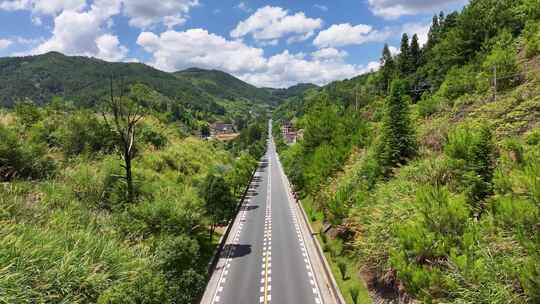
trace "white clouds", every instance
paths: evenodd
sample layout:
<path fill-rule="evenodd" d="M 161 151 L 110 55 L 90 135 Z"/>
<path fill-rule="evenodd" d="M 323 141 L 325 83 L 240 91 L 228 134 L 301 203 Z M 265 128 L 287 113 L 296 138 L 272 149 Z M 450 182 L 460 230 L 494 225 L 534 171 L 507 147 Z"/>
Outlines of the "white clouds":
<path fill-rule="evenodd" d="M 333 48 L 325 48 L 314 52 L 311 54 L 314 59 L 321 60 L 340 60 L 348 56 L 348 54 L 346 51 Z"/>
<path fill-rule="evenodd" d="M 128 49 L 121 45 L 117 37 L 104 31 L 108 23 L 110 17 L 119 13 L 121 6 L 121 0 L 96 0 L 87 11 L 77 11 L 65 10 L 54 19 L 54 26 L 52 37 L 42 43 L 34 49 L 30 53 L 38 54 L 50 51 L 58 51 L 70 55 L 79 55 L 92 56 L 112 61 L 121 60 L 127 55 Z"/>
<path fill-rule="evenodd" d="M 197 0 L 160 0 L 159 2 L 144 0 L 124 0 L 124 13 L 130 18 L 129 23 L 132 26 L 140 28 L 147 28 L 163 22 L 168 28 L 184 24 L 191 8 L 197 6 L 200 2 Z"/>
<path fill-rule="evenodd" d="M 371 11 L 378 16 L 389 19 L 394 19 L 404 15 L 414 15 L 421 13 L 437 11 L 453 3 L 462 3 L 466 0 L 428 0 L 430 1 L 422 0 L 368 0 Z"/>
<path fill-rule="evenodd" d="M 309 60 L 302 54 L 290 54 L 287 50 L 281 53 L 268 58 L 266 70 L 262 73 L 255 73 L 239 75 L 241 79 L 260 86 L 275 87 L 287 87 L 295 84 L 308 82 L 323 85 L 335 80 L 349 78 L 357 75 L 362 72 L 361 68 L 341 61 L 329 61 Z"/>
<path fill-rule="evenodd" d="M 314 7 L 320 10 L 325 12 L 329 10 L 327 6 L 319 4 L 315 4 Z"/>
<path fill-rule="evenodd" d="M 325 84 L 335 80 L 349 78 L 374 68 L 373 64 L 364 67 L 345 63 L 343 59 L 347 53 L 334 49 L 324 49 L 311 54 L 311 60 L 304 53 L 292 54 L 286 50 L 274 56 L 265 57 L 263 49 L 248 46 L 241 41 L 229 40 L 201 29 L 192 29 L 184 31 L 167 31 L 159 35 L 149 32 L 142 32 L 136 42 L 152 55 L 154 59 L 149 63 L 160 69 L 168 71 L 173 71 L 195 66 L 200 68 L 219 69 L 231 73 L 244 80 L 259 86 L 286 87 L 301 82 L 310 82 L 320 84 Z"/>
<path fill-rule="evenodd" d="M 428 35 L 430 30 L 431 24 L 410 23 L 404 24 L 402 28 L 402 32 L 407 33 L 411 39 L 413 35 L 416 34 L 418 35 L 419 41 L 420 46 L 423 46 L 428 40 Z"/>
<path fill-rule="evenodd" d="M 139 35 L 137 43 L 147 51 L 153 54 L 154 60 L 152 64 L 163 70 L 172 71 L 194 66 L 205 68 L 214 68 L 236 73 L 242 73 L 258 71 L 264 68 L 265 62 L 262 49 L 248 46 L 239 41 L 230 41 L 220 36 L 209 33 L 205 30 L 201 29 L 191 29 L 189 30 L 180 32 L 174 31 L 167 31 L 159 35 L 149 32 L 144 32 Z"/>
<path fill-rule="evenodd" d="M 361 24 L 354 26 L 348 23 L 344 24 L 334 24 L 329 28 L 320 32 L 314 41 L 314 44 L 319 47 L 336 47 L 350 45 L 358 45 L 370 42 L 380 42 L 385 40 L 391 35 L 391 31 L 382 31 L 374 30 L 370 25 Z"/>
<path fill-rule="evenodd" d="M 148 28 L 161 23 L 170 28 L 175 26 L 184 24 L 188 17 L 188 14 L 191 8 L 199 4 L 199 0 L 160 0 L 160 2 L 144 0 L 113 0 L 109 1 L 105 0 L 94 0 L 88 2 L 100 8 L 114 7 L 118 4 L 123 4 L 124 9 L 124 13 L 129 19 L 129 25 L 140 28 Z M 0 0 L 0 10 L 6 10 L 10 11 L 17 10 L 28 10 L 37 15 L 48 15 L 55 16 L 65 11 L 83 11 L 87 5 L 87 0 Z M 41 18 L 33 16 L 33 21 L 37 26 L 41 25 Z M 101 13 L 107 14 L 106 11 Z"/>
<path fill-rule="evenodd" d="M 95 41 L 99 33 L 98 32 L 101 22 L 97 16 L 88 12 L 82 12 L 66 11 L 55 18 L 55 26 L 53 32 L 53 36 L 48 40 L 39 46 L 36 50 L 37 53 L 42 53 L 50 51 L 58 51 L 70 54 L 83 54 L 94 53 L 96 48 Z"/>
<path fill-rule="evenodd" d="M 28 0 L 1 0 L 0 3 L 0 9 L 9 11 L 18 10 L 28 9 L 30 6 L 31 2 Z"/>
<path fill-rule="evenodd" d="M 0 39 L 0 50 L 5 49 L 12 45 L 13 42 L 11 40 L 5 39 Z"/>
<path fill-rule="evenodd" d="M 34 0 L 33 3 L 33 9 L 35 12 L 40 13 L 47 15 L 53 15 L 64 10 L 80 10 L 84 8 L 86 4 L 86 0 L 44 0 L 38 1 L 40 0 Z"/>
<path fill-rule="evenodd" d="M 251 13 L 252 11 L 252 10 L 246 3 L 242 1 L 243 2 L 241 2 L 237 5 L 237 9 L 238 8 L 243 11 L 247 13 Z"/>
<path fill-rule="evenodd" d="M 314 35 L 314 31 L 322 27 L 323 23 L 322 19 L 314 19 L 306 17 L 304 13 L 300 12 L 289 16 L 289 12 L 279 7 L 266 6 L 257 10 L 255 13 L 245 20 L 238 23 L 237 27 L 230 33 L 231 37 L 236 38 L 240 38 L 251 34 L 255 40 L 259 41 L 279 39 L 288 36 L 293 36 L 289 38 L 289 43 L 305 40 Z"/>
<path fill-rule="evenodd" d="M 36 14 L 50 15 L 54 15 L 64 10 L 80 10 L 84 8 L 86 4 L 86 0 L 0 0 L 0 9 L 5 10 L 30 10 Z"/>
<path fill-rule="evenodd" d="M 370 61 L 363 69 L 362 74 L 370 72 L 378 71 L 380 67 L 380 62 L 376 61 Z"/>
<path fill-rule="evenodd" d="M 96 58 L 97 57 L 109 61 L 118 61 L 123 60 L 127 56 L 128 50 L 126 47 L 121 45 L 118 39 L 118 37 L 110 34 L 105 34 L 98 37 L 95 41 L 98 51 Z"/>

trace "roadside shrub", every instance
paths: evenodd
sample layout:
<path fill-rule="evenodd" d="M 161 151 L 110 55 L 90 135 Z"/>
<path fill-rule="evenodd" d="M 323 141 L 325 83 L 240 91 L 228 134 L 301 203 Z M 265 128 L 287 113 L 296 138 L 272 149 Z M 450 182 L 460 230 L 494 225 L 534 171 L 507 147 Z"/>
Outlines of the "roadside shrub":
<path fill-rule="evenodd" d="M 121 217 L 119 223 L 124 233 L 131 234 L 135 237 L 141 236 L 148 237 L 153 234 L 158 234 L 162 232 L 173 234 L 189 233 L 201 221 L 203 212 L 201 200 L 196 194 L 193 189 L 187 188 L 180 191 L 175 191 L 172 189 L 162 189 L 162 192 L 156 195 L 153 200 L 145 200 L 134 205 L 130 205 Z"/>
<path fill-rule="evenodd" d="M 533 235 L 535 231 L 535 226 L 540 218 L 540 211 L 539 206 L 528 200 L 522 199 L 517 199 L 510 196 L 504 196 L 497 198 L 493 204 L 495 217 L 501 225 L 499 226 L 512 230 L 521 235 L 524 233 L 529 236 Z"/>
<path fill-rule="evenodd" d="M 326 218 L 334 225 L 340 225 L 343 221 L 348 215 L 348 203 L 338 196 L 340 192 L 336 193 L 336 197 L 330 198 L 326 203 Z M 353 196 L 348 196 L 351 197 Z"/>
<path fill-rule="evenodd" d="M 526 197 L 540 207 L 540 155 L 530 155 L 527 160 L 527 164 L 524 168 L 523 173 L 518 176 L 518 187 L 526 192 Z"/>
<path fill-rule="evenodd" d="M 465 66 L 461 67 L 455 66 L 448 72 L 444 81 L 441 85 L 436 95 L 445 98 L 449 100 L 453 100 L 461 96 L 475 91 L 475 81 L 476 73 L 471 66 Z"/>
<path fill-rule="evenodd" d="M 418 114 L 420 117 L 425 118 L 430 116 L 434 114 L 439 110 L 440 106 L 440 99 L 436 96 L 432 96 L 428 94 L 424 94 L 421 99 L 417 104 L 417 108 Z"/>
<path fill-rule="evenodd" d="M 378 158 L 380 156 L 376 153 L 380 144 L 377 143 L 370 148 L 367 153 L 363 160 L 358 173 L 361 178 L 365 181 L 367 189 L 372 189 L 375 185 L 376 181 L 383 175 L 384 169 Z"/>
<path fill-rule="evenodd" d="M 359 292 L 359 288 L 355 286 L 354 286 L 350 288 L 349 291 L 353 304 L 357 304 L 358 302 Z"/>
<path fill-rule="evenodd" d="M 347 272 L 347 265 L 345 261 L 339 260 L 337 263 L 338 268 L 340 272 L 342 280 L 346 280 L 348 275 Z"/>
<path fill-rule="evenodd" d="M 24 102 L 18 102 L 15 106 L 15 112 L 18 122 L 25 127 L 29 127 L 37 122 L 42 119 L 42 114 L 37 106 L 31 102 L 26 101 Z"/>
<path fill-rule="evenodd" d="M 168 282 L 169 286 L 169 291 L 173 298 L 172 303 L 185 304 L 192 304 L 196 300 L 203 294 L 206 284 L 205 276 L 199 271 L 193 269 L 189 269 L 183 273 L 177 278 Z"/>
<path fill-rule="evenodd" d="M 287 175 L 292 184 L 294 185 L 296 190 L 300 189 L 304 189 L 306 182 L 303 174 L 304 170 L 303 158 L 306 153 L 303 145 L 297 144 L 290 147 L 283 152 L 280 156 Z"/>
<path fill-rule="evenodd" d="M 540 127 L 539 127 L 535 129 L 534 129 L 527 134 L 525 139 L 527 144 L 532 145 L 536 145 L 540 144 Z"/>
<path fill-rule="evenodd" d="M 525 55 L 529 58 L 531 58 L 539 54 L 540 54 L 540 22 L 536 21 L 529 21 L 526 25 L 523 34 L 525 45 Z"/>
<path fill-rule="evenodd" d="M 111 153 L 114 148 L 114 136 L 111 130 L 92 113 L 83 111 L 73 113 L 63 126 L 56 132 L 56 137 L 59 138 L 64 152 L 67 156 L 71 156 L 84 153 L 89 154 L 101 152 L 106 153 Z"/>
<path fill-rule="evenodd" d="M 70 189 L 74 197 L 85 205 L 100 209 L 109 207 L 104 200 L 105 196 L 104 178 L 103 174 L 100 170 L 98 165 L 83 163 L 72 169 L 65 170 L 65 178 L 64 182 Z"/>
<path fill-rule="evenodd" d="M 447 287 L 442 278 L 441 268 L 450 255 L 451 251 L 461 247 L 461 241 L 469 220 L 470 210 L 463 197 L 451 195 L 446 188 L 440 187 L 426 186 L 418 190 L 415 205 L 417 211 L 412 219 L 403 223 L 396 223 L 394 232 L 400 246 L 392 251 L 390 257 L 390 263 L 397 271 L 398 277 L 405 283 L 407 290 L 413 294 L 420 295 L 426 291 L 430 295 L 440 294 Z"/>
<path fill-rule="evenodd" d="M 168 278 L 173 278 L 181 276 L 186 271 L 192 268 L 197 268 L 199 265 L 200 250 L 198 242 L 185 235 L 181 235 L 176 237 L 164 237 L 159 242 L 157 253 L 160 269 L 165 273 Z"/>
<path fill-rule="evenodd" d="M 325 232 L 324 233 L 324 228 L 325 227 L 321 226 L 319 232 L 320 237 L 323 244 L 326 244 L 328 240 L 328 238 Z"/>
<path fill-rule="evenodd" d="M 0 125 L 0 181 L 7 181 L 15 179 L 41 179 L 49 176 L 55 171 L 55 164 L 53 160 L 47 156 L 47 146 L 37 143 L 31 143 L 23 139 L 14 131 L 5 127 Z"/>
<path fill-rule="evenodd" d="M 61 148 L 62 146 L 60 139 L 57 136 L 57 131 L 61 126 L 64 122 L 59 121 L 57 117 L 52 115 L 43 120 L 41 120 L 35 123 L 26 131 L 27 137 L 31 142 L 45 144 L 49 147 L 54 148 Z"/>
<path fill-rule="evenodd" d="M 524 152 L 523 143 L 517 138 L 509 138 L 505 140 L 504 140 L 502 144 L 502 146 L 507 153 L 508 153 L 508 157 L 514 162 L 518 164 L 518 165 L 523 163 L 524 159 Z"/>
<path fill-rule="evenodd" d="M 491 85 L 494 74 L 494 67 L 497 71 L 497 89 L 500 90 L 508 89 L 515 86 L 519 83 L 517 57 L 517 53 L 514 39 L 510 32 L 505 31 L 497 37 L 495 45 L 482 64 L 483 72 L 480 76 L 480 81 L 485 88 L 487 82 L 487 84 Z"/>
<path fill-rule="evenodd" d="M 140 129 L 139 131 L 142 142 L 150 144 L 156 148 L 156 149 L 160 149 L 166 146 L 168 142 L 167 138 L 163 133 L 158 131 L 153 127 L 147 124 L 143 124 Z"/>
<path fill-rule="evenodd" d="M 135 277 L 126 281 L 113 285 L 100 296 L 97 302 L 99 304 L 140 304 L 138 303 L 152 304 L 171 303 L 172 299 L 168 289 L 166 279 L 158 273 L 152 272 L 148 270 L 144 270 L 133 275 Z"/>
<path fill-rule="evenodd" d="M 526 258 L 522 272 L 520 278 L 521 284 L 524 288 L 525 293 L 528 296 L 532 303 L 536 303 L 540 302 L 540 263 L 537 262 L 540 258 L 537 252 Z"/>
<path fill-rule="evenodd" d="M 449 133 L 447 143 L 445 144 L 444 151 L 447 156 L 457 161 L 456 165 L 462 167 L 462 186 L 468 189 L 468 193 L 471 200 L 476 202 L 486 197 L 492 190 L 492 181 L 495 164 L 495 148 L 492 137 L 491 131 L 488 125 L 483 124 L 482 126 L 475 127 L 468 125 L 463 125 L 458 127 Z"/>

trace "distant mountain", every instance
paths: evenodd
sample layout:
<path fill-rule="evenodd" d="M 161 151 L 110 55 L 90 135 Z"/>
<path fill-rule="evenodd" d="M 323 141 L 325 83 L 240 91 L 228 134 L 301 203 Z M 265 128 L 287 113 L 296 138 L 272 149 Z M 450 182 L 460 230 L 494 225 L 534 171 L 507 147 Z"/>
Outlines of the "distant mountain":
<path fill-rule="evenodd" d="M 142 83 L 171 98 L 187 105 L 210 112 L 220 111 L 213 97 L 198 88 L 193 86 L 191 82 L 179 79 L 173 75 L 140 63 L 113 63 L 93 58 L 69 56 L 54 52 L 41 55 L 24 57 L 0 58 L 0 105 L 11 106 L 18 100 L 28 98 L 39 104 L 47 103 L 55 96 L 61 96 L 74 101 L 77 105 L 91 106 L 109 93 L 111 74 L 117 83 L 123 80 L 126 85 L 136 83 Z"/>
<path fill-rule="evenodd" d="M 222 99 L 233 100 L 240 100 L 244 99 L 252 102 L 259 103 L 273 104 L 272 95 L 267 90 L 258 88 L 239 79 L 227 73 L 216 70 L 208 70 L 196 68 L 191 68 L 186 70 L 175 72 L 174 75 L 179 79 L 191 82 L 193 86 L 210 94 L 218 97 Z"/>
<path fill-rule="evenodd" d="M 173 73 L 164 72 L 140 63 L 113 63 L 93 58 L 74 56 L 67 56 L 57 52 L 52 52 L 41 55 L 22 57 L 12 57 L 0 58 L 0 106 L 12 106 L 17 100 L 30 99 L 39 104 L 49 103 L 53 97 L 60 96 L 73 101 L 78 105 L 85 106 L 92 106 L 109 93 L 111 74 L 118 84 L 122 81 L 127 85 L 138 83 L 144 84 L 164 95 L 187 106 L 207 112 L 222 114 L 224 110 L 223 105 L 229 101 L 242 102 L 248 104 L 277 105 L 285 99 L 295 94 L 301 94 L 305 89 L 315 85 L 300 85 L 287 89 L 274 89 L 258 88 L 222 71 L 193 68 Z"/>
<path fill-rule="evenodd" d="M 311 89 L 316 89 L 320 88 L 320 87 L 314 84 L 309 84 L 303 83 L 305 84 L 298 84 L 294 86 L 284 89 L 280 89 L 266 88 L 267 91 L 271 93 L 272 97 L 272 100 L 276 101 L 279 103 L 291 97 L 304 95 L 303 94 L 304 92 Z"/>

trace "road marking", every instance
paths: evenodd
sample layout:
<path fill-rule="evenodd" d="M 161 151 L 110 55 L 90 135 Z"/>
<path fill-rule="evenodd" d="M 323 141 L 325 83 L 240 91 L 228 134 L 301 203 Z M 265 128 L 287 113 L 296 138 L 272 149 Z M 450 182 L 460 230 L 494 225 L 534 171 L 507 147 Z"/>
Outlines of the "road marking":
<path fill-rule="evenodd" d="M 270 155 L 268 157 L 268 176 L 267 193 L 266 206 L 264 227 L 263 240 L 263 251 L 261 279 L 261 285 L 262 285 L 260 289 L 262 294 L 260 297 L 260 303 L 268 304 L 271 300 L 271 293 L 270 295 L 271 287 L 270 283 L 271 281 L 271 246 L 272 224 L 271 194 L 271 167 L 272 165 Z"/>

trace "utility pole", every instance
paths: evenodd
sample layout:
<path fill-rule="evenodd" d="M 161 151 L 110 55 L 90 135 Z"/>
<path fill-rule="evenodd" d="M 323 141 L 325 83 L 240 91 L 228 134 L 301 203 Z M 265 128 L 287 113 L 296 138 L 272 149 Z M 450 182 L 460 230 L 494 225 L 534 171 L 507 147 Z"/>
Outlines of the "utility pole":
<path fill-rule="evenodd" d="M 355 112 L 358 112 L 358 83 L 355 87 Z"/>

